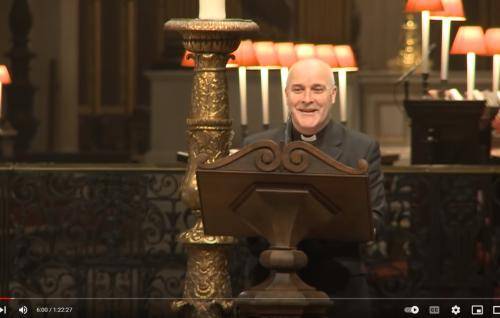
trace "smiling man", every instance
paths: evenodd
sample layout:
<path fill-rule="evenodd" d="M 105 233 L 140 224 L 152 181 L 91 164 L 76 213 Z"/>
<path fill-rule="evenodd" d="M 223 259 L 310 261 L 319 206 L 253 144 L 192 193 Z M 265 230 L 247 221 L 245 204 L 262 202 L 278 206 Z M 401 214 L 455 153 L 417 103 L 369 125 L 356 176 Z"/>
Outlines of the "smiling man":
<path fill-rule="evenodd" d="M 259 140 L 270 139 L 280 143 L 299 140 L 309 142 L 336 160 L 351 167 L 356 167 L 359 159 L 366 159 L 369 165 L 369 179 L 371 204 L 375 226 L 379 229 L 386 206 L 382 174 L 380 168 L 380 152 L 378 143 L 366 135 L 349 129 L 332 120 L 330 113 L 337 91 L 333 75 L 328 65 L 317 59 L 305 59 L 294 64 L 290 70 L 285 92 L 290 114 L 290 120 L 284 127 L 259 133 L 247 138 L 243 144 L 249 144 Z M 366 272 L 360 257 L 359 243 L 338 243 L 321 240 L 305 240 L 298 245 L 308 255 L 309 263 L 300 273 L 301 278 L 307 283 L 327 293 L 333 298 L 369 298 L 369 294 L 366 279 Z M 336 302 L 331 315 L 337 317 L 368 317 L 370 309 L 368 300 L 341 300 Z M 255 240 L 249 245 L 256 255 L 264 248 L 261 241 Z M 255 281 L 261 280 L 267 276 L 264 269 L 258 265 L 255 271 Z"/>
<path fill-rule="evenodd" d="M 297 132 L 302 134 L 301 138 L 310 138 L 323 129 L 330 121 L 330 110 L 336 95 L 336 88 L 333 75 L 328 66 L 319 60 L 311 59 L 298 62 L 291 68 L 287 82 L 286 91 L 287 104 L 289 108 L 293 125 Z"/>

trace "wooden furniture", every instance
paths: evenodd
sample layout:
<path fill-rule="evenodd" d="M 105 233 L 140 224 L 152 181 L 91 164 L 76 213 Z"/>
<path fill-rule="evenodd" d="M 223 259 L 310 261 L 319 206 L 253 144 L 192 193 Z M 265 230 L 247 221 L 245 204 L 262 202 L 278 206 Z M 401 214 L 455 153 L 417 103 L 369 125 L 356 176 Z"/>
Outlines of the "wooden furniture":
<path fill-rule="evenodd" d="M 486 107 L 484 101 L 456 101 L 434 100 L 405 100 L 404 105 L 405 109 L 411 120 L 411 164 L 485 164 L 489 162 L 491 143 L 491 121 L 498 111 L 498 107 Z"/>
<path fill-rule="evenodd" d="M 270 140 L 265 140 L 247 146 L 235 154 L 207 165 L 201 165 L 196 172 L 203 216 L 205 235 L 260 236 L 269 241 L 271 247 L 260 254 L 260 263 L 270 270 L 270 275 L 264 282 L 240 294 L 237 301 L 243 317 L 325 317 L 327 307 L 331 305 L 328 295 L 304 283 L 296 272 L 307 264 L 307 255 L 295 247 L 303 238 L 319 238 L 341 241 L 366 242 L 372 239 L 373 230 L 366 161 L 360 160 L 357 170 L 346 166 L 334 160 L 311 145 L 303 142 L 294 142 L 280 145 Z"/>

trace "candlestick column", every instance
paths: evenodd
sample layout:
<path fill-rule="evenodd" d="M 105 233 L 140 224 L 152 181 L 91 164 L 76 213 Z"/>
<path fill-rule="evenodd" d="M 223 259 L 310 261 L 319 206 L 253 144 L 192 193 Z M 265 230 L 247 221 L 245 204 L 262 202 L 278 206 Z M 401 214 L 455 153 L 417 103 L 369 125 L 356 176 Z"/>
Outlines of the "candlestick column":
<path fill-rule="evenodd" d="M 229 117 L 229 109 L 226 70 L 226 64 L 230 53 L 237 49 L 242 36 L 258 30 L 258 26 L 252 21 L 231 19 L 218 20 L 198 19 L 176 19 L 166 22 L 165 29 L 180 31 L 183 38 L 183 46 L 194 54 L 196 62 L 191 101 L 191 107 L 187 120 L 187 135 L 189 147 L 189 161 L 181 192 L 182 201 L 194 212 L 196 219 L 194 227 L 180 234 L 178 240 L 186 246 L 188 256 L 186 276 L 182 300 L 173 303 L 174 310 L 189 310 L 188 317 L 220 317 L 232 310 L 232 296 L 228 266 L 228 248 L 236 242 L 233 237 L 205 235 L 201 217 L 202 213 L 196 179 L 196 169 L 200 163 L 211 162 L 228 155 L 232 136 L 231 121 Z"/>

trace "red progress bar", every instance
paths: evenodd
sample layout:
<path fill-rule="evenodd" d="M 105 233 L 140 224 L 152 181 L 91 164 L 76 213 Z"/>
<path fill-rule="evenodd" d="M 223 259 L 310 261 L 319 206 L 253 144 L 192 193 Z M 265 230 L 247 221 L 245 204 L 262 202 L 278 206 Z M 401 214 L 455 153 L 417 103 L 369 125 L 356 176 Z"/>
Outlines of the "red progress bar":
<path fill-rule="evenodd" d="M 6 301 L 4 300 L 14 300 L 14 298 L 12 297 L 4 297 L 0 296 L 0 301 L 2 300 Z"/>

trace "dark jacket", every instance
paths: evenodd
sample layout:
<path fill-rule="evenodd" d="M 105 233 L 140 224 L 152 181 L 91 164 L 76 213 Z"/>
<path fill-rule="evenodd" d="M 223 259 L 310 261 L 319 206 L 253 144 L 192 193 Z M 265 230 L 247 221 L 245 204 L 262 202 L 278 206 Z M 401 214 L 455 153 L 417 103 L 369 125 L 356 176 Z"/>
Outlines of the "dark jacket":
<path fill-rule="evenodd" d="M 379 145 L 376 141 L 364 134 L 346 128 L 341 124 L 331 121 L 322 131 L 317 134 L 318 138 L 314 145 L 337 161 L 355 168 L 359 159 L 366 159 L 369 165 L 369 183 L 372 209 L 375 227 L 380 228 L 386 208 L 386 203 L 383 182 L 383 177 L 380 167 L 381 161 Z M 308 283 L 328 293 L 329 289 L 334 288 L 345 276 L 363 274 L 365 270 L 360 259 L 359 244 L 355 243 L 338 243 L 321 240 L 308 239 L 300 243 L 299 247 L 308 255 L 309 263 L 301 272 L 301 277 Z M 259 140 L 270 139 L 277 142 L 288 142 L 296 139 L 297 133 L 290 124 L 281 128 L 266 131 L 250 136 L 244 140 L 244 145 L 250 144 Z"/>

